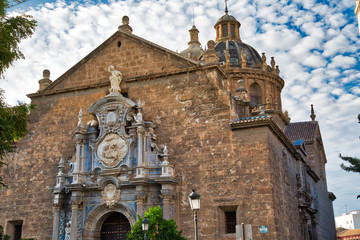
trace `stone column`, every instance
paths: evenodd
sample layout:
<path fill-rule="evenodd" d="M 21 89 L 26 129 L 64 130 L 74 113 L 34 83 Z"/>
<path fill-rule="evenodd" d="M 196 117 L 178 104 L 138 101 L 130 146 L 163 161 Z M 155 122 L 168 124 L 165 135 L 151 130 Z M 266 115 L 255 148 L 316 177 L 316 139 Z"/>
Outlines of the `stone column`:
<path fill-rule="evenodd" d="M 53 227 L 53 235 L 52 239 L 55 240 L 59 240 L 59 236 L 60 222 L 60 212 L 61 208 L 59 204 L 54 204 L 53 207 L 54 216 Z"/>
<path fill-rule="evenodd" d="M 136 203 L 137 208 L 136 206 L 137 215 L 140 215 L 142 218 L 144 215 L 144 211 L 146 210 L 146 206 L 147 194 L 145 191 L 145 187 L 141 185 L 136 187 L 135 195 Z"/>
<path fill-rule="evenodd" d="M 81 222 L 79 222 L 78 215 L 79 215 L 79 211 L 81 211 L 82 205 L 82 201 L 77 199 L 75 200 L 71 200 L 71 207 L 72 211 L 71 216 L 71 229 L 70 240 L 81 240 L 81 236 L 79 235 L 78 226 L 81 226 Z"/>
<path fill-rule="evenodd" d="M 168 220 L 174 218 L 174 207 L 175 193 L 173 190 L 174 187 L 172 185 L 168 184 L 164 184 L 163 183 L 160 197 L 163 199 L 163 218 Z"/>
<path fill-rule="evenodd" d="M 53 192 L 54 196 L 53 207 L 54 218 L 53 223 L 53 240 L 59 240 L 60 228 L 60 220 L 61 222 L 60 215 L 61 207 L 63 204 L 64 198 L 62 190 L 64 186 L 65 182 L 65 175 L 63 172 L 64 166 L 64 162 L 62 157 L 61 156 L 58 167 L 59 171 L 57 175 L 57 178 L 56 185 Z"/>
<path fill-rule="evenodd" d="M 303 233 L 303 239 L 306 240 L 310 240 L 308 225 L 308 222 L 309 218 L 306 214 L 305 212 L 305 214 L 303 213 L 301 217 L 301 221 Z"/>
<path fill-rule="evenodd" d="M 75 154 L 76 159 L 73 174 L 73 184 L 78 184 L 82 183 L 82 176 L 84 169 L 85 159 L 85 155 L 84 151 L 85 149 L 86 133 L 88 128 L 89 127 L 80 122 L 79 123 L 79 124 L 75 130 L 76 150 L 76 156 Z"/>
<path fill-rule="evenodd" d="M 137 159 L 138 159 L 137 163 L 136 174 L 136 178 L 144 178 L 145 176 L 145 165 L 143 152 L 144 150 L 144 143 L 143 145 L 144 139 L 145 128 L 141 125 L 140 124 L 137 128 L 137 140 L 138 154 Z"/>

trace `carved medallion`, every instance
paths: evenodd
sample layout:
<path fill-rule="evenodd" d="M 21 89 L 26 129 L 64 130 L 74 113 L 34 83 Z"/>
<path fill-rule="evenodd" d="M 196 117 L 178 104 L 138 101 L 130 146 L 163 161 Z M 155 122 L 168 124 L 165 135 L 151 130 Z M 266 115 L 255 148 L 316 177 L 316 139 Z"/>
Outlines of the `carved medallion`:
<path fill-rule="evenodd" d="M 105 204 L 109 207 L 113 207 L 120 199 L 120 195 L 121 191 L 118 189 L 117 189 L 115 185 L 111 183 L 107 184 L 102 192 L 102 199 Z"/>
<path fill-rule="evenodd" d="M 113 133 L 110 133 L 102 140 L 98 147 L 97 152 L 98 156 L 104 165 L 108 167 L 113 167 L 123 160 L 123 159 L 126 155 L 128 151 L 128 145 L 126 141 L 117 134 Z"/>

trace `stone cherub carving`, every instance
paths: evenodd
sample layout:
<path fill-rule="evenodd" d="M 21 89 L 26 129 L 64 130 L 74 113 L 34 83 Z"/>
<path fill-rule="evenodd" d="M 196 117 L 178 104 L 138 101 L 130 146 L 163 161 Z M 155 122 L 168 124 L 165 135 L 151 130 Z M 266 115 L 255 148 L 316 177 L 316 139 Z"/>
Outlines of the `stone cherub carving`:
<path fill-rule="evenodd" d="M 69 221 L 66 223 L 65 232 L 65 236 L 64 240 L 70 240 L 71 226 L 71 221 Z"/>
<path fill-rule="evenodd" d="M 108 68 L 108 70 L 111 74 L 111 76 L 109 77 L 111 85 L 111 88 L 109 90 L 110 93 L 119 92 L 121 92 L 120 83 L 121 85 L 122 77 L 122 73 L 120 71 L 116 70 L 115 69 L 113 65 L 110 65 Z"/>

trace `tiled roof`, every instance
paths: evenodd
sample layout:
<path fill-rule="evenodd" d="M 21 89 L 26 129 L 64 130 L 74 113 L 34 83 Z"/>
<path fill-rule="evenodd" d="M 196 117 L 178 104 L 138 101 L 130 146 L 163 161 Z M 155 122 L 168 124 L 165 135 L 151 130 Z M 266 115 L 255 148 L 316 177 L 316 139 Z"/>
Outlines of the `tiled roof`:
<path fill-rule="evenodd" d="M 346 230 L 339 233 L 337 237 L 343 237 L 356 235 L 360 235 L 360 228 L 357 229 L 350 230 Z"/>
<path fill-rule="evenodd" d="M 285 132 L 286 136 L 292 141 L 301 140 L 309 141 L 307 140 L 314 140 L 316 131 L 318 126 L 318 122 L 316 121 L 310 121 L 308 122 L 299 122 L 291 123 L 286 127 Z"/>

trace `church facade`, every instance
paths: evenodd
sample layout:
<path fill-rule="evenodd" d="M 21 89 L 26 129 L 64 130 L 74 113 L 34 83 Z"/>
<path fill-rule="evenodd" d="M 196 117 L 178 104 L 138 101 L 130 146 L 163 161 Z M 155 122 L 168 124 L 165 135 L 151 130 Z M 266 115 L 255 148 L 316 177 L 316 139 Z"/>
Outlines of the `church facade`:
<path fill-rule="evenodd" d="M 9 187 L 0 191 L 0 225 L 5 226 L 5 233 L 13 237 L 60 240 L 69 239 L 124 239 L 139 215 L 152 206 L 161 206 L 166 219 L 174 218 L 187 239 L 194 239 L 194 221 L 187 197 L 193 188 L 201 195 L 201 208 L 198 213 L 199 239 L 236 239 L 236 225 L 251 224 L 253 239 L 270 239 L 331 240 L 336 238 L 332 202 L 336 197 L 327 191 L 325 170 L 326 158 L 318 122 L 311 105 L 311 120 L 293 123 L 286 112 L 282 111 L 281 92 L 285 82 L 279 75 L 280 71 L 273 57 L 268 66 L 265 54 L 260 55 L 257 51 L 240 39 L 240 23 L 226 11 L 215 25 L 216 40 L 207 42 L 207 50 L 203 50 L 198 40 L 198 31 L 194 25 L 190 30 L 189 48 L 179 54 L 134 35 L 127 16 L 123 17 L 123 23 L 115 33 L 87 56 L 54 81 L 50 81 L 50 71 L 44 70 L 39 91 L 28 95 L 37 107 L 30 113 L 29 134 L 18 143 L 16 153 L 7 158 L 8 166 L 2 168 L 1 173 Z"/>

